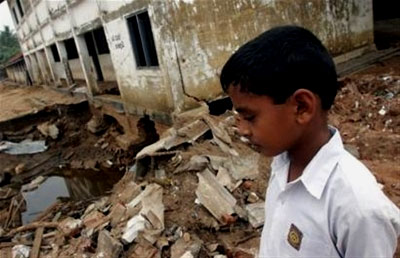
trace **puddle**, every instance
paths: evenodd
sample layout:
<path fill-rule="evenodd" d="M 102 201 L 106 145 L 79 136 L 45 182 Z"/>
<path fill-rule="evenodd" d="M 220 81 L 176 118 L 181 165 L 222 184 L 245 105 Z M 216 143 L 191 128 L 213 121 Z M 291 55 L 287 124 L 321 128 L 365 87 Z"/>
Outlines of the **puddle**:
<path fill-rule="evenodd" d="M 74 200 L 83 200 L 103 195 L 108 191 L 111 190 L 114 184 L 119 181 L 123 174 L 116 172 L 113 173 L 109 172 L 103 172 L 83 171 L 77 172 L 65 171 L 62 175 L 48 177 L 37 189 L 27 192 L 23 192 L 23 195 L 26 201 L 26 211 L 22 213 L 22 220 L 23 224 L 29 223 L 50 206 L 60 197 L 68 197 Z"/>

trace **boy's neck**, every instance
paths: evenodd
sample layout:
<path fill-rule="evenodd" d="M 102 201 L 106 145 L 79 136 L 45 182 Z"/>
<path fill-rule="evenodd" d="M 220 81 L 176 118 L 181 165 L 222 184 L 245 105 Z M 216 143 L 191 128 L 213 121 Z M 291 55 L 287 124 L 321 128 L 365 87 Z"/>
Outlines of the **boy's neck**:
<path fill-rule="evenodd" d="M 308 133 L 302 137 L 299 142 L 295 147 L 288 151 L 290 162 L 287 183 L 295 180 L 302 175 L 305 168 L 315 155 L 316 155 L 320 148 L 328 142 L 331 136 L 328 126 L 326 124 L 319 129 L 311 133 Z"/>

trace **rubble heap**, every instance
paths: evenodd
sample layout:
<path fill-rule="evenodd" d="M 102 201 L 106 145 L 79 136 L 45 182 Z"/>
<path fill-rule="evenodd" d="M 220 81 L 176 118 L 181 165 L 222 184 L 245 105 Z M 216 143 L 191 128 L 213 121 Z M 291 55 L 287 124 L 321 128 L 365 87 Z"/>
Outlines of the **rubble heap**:
<path fill-rule="evenodd" d="M 204 114 L 181 125 L 170 129 L 156 142 L 142 149 L 136 156 L 134 164 L 114 187 L 112 193 L 97 200 L 86 206 L 89 202 L 80 202 L 81 208 L 66 209 L 61 205 L 54 205 L 47 210 L 45 216 L 29 224 L 2 233 L 1 253 L 11 252 L 14 257 L 72 257 L 215 257 L 237 256 L 254 257 L 257 253 L 260 231 L 264 218 L 264 207 L 263 196 L 266 185 L 267 168 L 261 175 L 259 164 L 268 165 L 260 161 L 260 154 L 248 146 L 246 140 L 236 135 L 233 113 L 228 111 L 225 115 L 217 117 Z M 39 178 L 25 187 L 29 189 L 40 183 L 44 178 Z M 6 225 L 5 229 L 12 228 Z"/>

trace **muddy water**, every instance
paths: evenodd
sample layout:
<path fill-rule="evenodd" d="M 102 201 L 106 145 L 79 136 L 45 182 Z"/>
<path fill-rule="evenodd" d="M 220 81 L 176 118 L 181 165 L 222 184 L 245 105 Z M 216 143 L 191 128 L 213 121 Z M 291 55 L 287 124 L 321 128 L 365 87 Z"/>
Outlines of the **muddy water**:
<path fill-rule="evenodd" d="M 51 205 L 60 197 L 67 197 L 77 201 L 87 199 L 104 195 L 106 192 L 111 190 L 113 185 L 122 177 L 123 173 L 116 172 L 78 171 L 64 171 L 53 176 L 48 177 L 37 189 L 27 192 L 23 192 L 23 195 L 26 201 L 26 211 L 22 213 L 22 221 L 24 225 L 30 222 Z"/>

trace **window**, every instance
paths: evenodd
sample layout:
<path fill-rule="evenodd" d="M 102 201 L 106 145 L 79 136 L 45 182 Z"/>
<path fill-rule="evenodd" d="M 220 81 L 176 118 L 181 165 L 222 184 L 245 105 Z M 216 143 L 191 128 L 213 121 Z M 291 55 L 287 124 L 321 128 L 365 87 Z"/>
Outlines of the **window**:
<path fill-rule="evenodd" d="M 138 67 L 145 67 L 158 66 L 158 60 L 153 37 L 152 33 L 150 21 L 147 10 L 131 17 L 127 19 L 130 35 L 131 40 L 136 61 Z"/>
<path fill-rule="evenodd" d="M 19 22 L 18 18 L 15 8 L 12 8 L 13 14 L 15 18 L 17 25 Z"/>
<path fill-rule="evenodd" d="M 77 49 L 75 43 L 74 39 L 72 38 L 64 41 L 67 54 L 67 56 L 68 60 L 73 59 L 79 58 Z"/>
<path fill-rule="evenodd" d="M 56 44 L 52 44 L 50 47 L 53 57 L 55 62 L 60 62 L 60 57 L 57 49 Z"/>
<path fill-rule="evenodd" d="M 22 18 L 24 15 L 24 14 L 20 0 L 16 0 L 17 5 L 21 16 Z"/>

